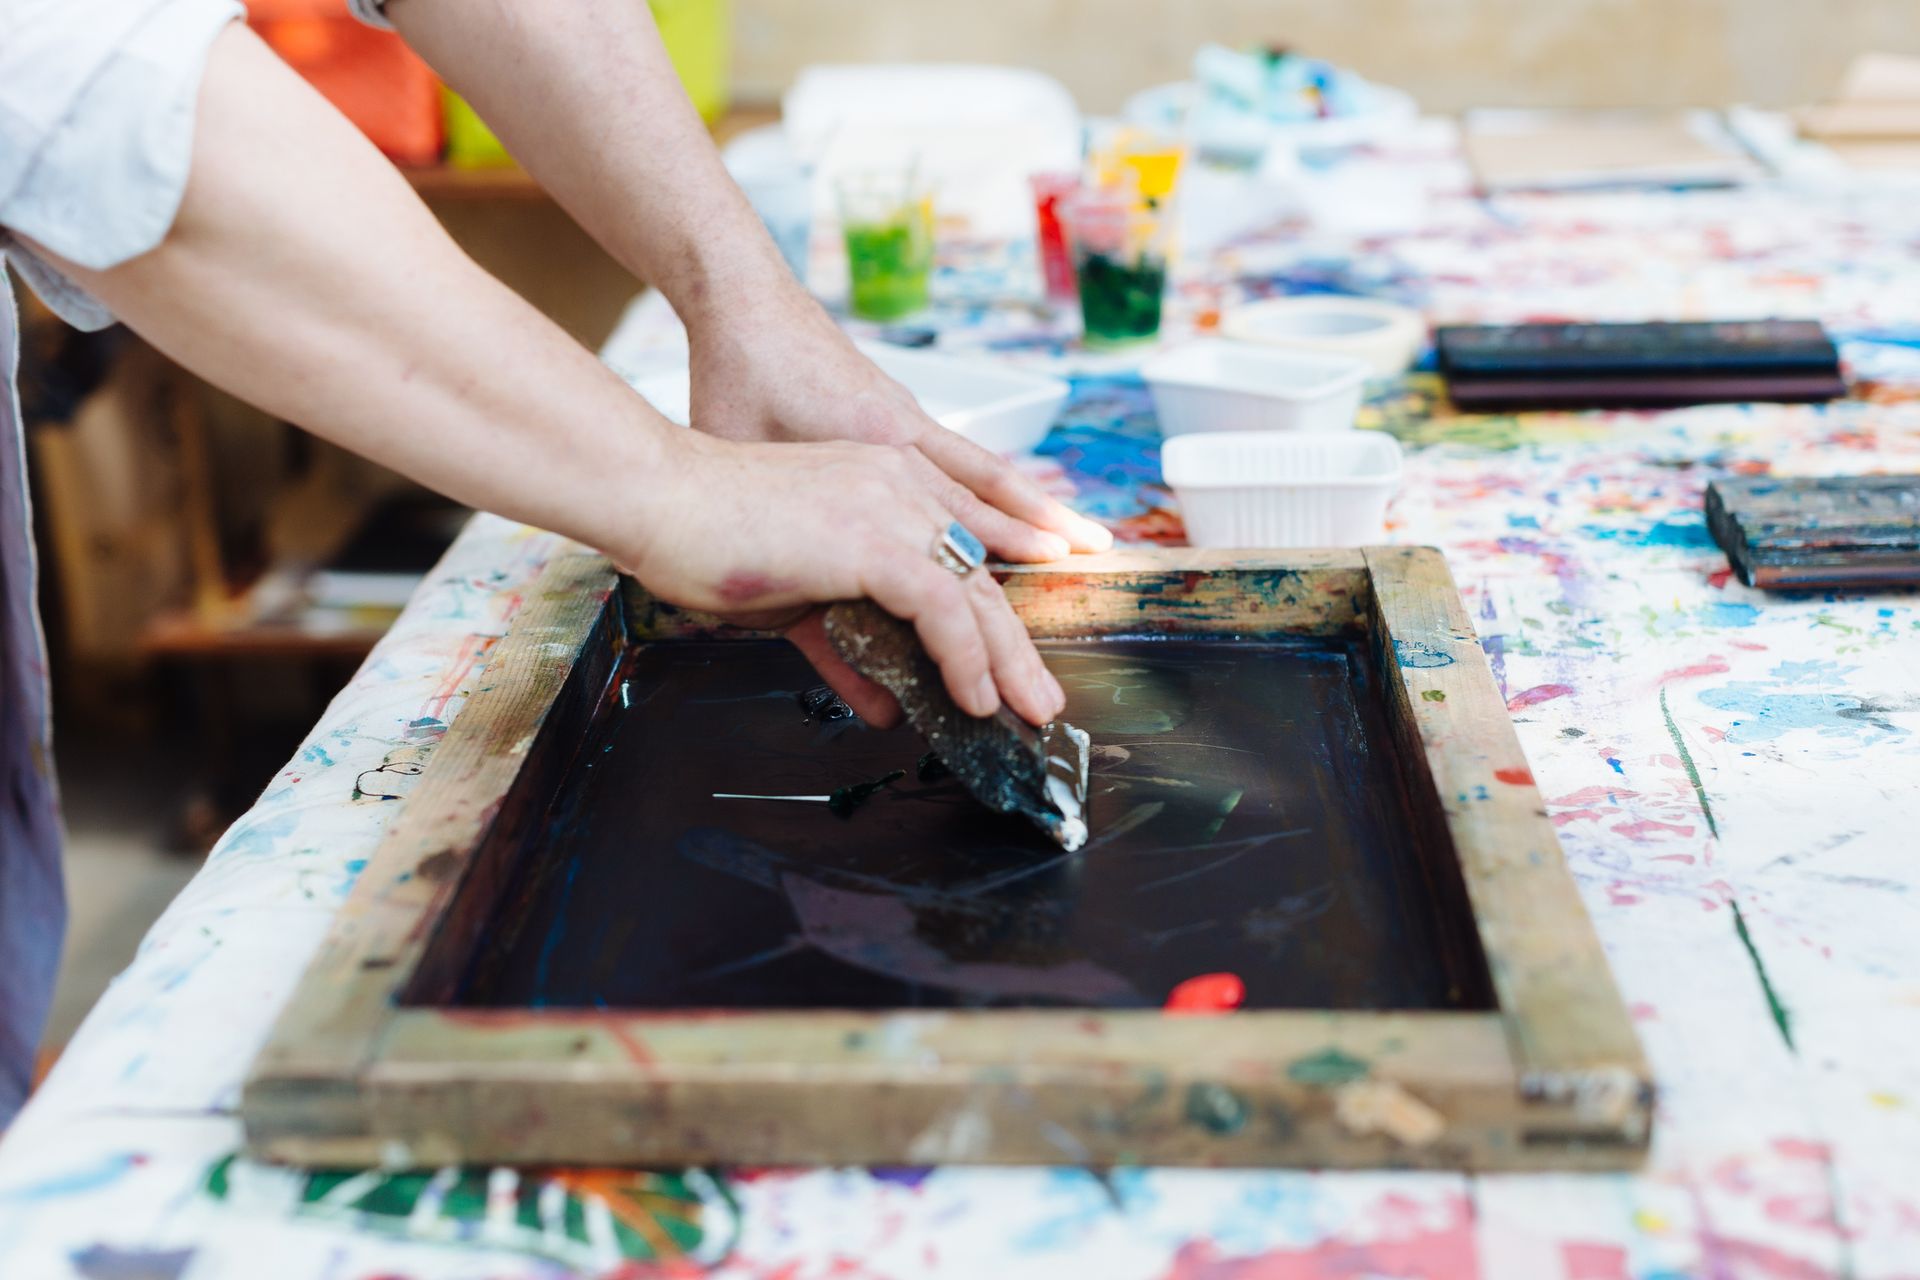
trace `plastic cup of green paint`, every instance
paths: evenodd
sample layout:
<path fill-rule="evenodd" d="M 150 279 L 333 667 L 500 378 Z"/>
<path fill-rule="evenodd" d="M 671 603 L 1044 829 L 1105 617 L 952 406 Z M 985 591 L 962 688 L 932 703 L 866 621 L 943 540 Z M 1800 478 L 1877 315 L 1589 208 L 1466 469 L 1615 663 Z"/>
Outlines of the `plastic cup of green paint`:
<path fill-rule="evenodd" d="M 911 168 L 894 171 L 872 171 L 844 174 L 836 184 L 850 273 L 849 305 L 854 316 L 875 321 L 897 320 L 927 307 L 933 255 L 933 217 L 931 193 Z"/>
<path fill-rule="evenodd" d="M 1122 348 L 1152 340 L 1159 334 L 1167 269 L 1167 245 L 1170 227 L 1164 206 L 1128 187 L 1084 191 L 1062 202 L 1059 213 L 1072 249 L 1083 321 L 1083 344 L 1094 349 Z"/>

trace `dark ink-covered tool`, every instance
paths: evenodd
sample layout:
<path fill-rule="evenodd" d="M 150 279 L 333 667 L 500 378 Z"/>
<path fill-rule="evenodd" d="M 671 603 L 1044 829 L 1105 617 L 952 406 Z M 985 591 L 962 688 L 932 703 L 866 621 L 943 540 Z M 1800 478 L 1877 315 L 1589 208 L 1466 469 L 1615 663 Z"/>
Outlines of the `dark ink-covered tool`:
<path fill-rule="evenodd" d="M 803 690 L 796 698 L 804 714 L 809 721 L 831 723 L 853 719 L 856 713 L 829 687 L 822 685 Z"/>
<path fill-rule="evenodd" d="M 1004 707 L 988 718 L 967 715 L 950 699 L 937 665 L 921 646 L 911 625 L 890 615 L 870 601 L 836 603 L 826 612 L 825 631 L 839 656 L 863 676 L 887 689 L 900 703 L 908 719 L 934 753 L 982 803 L 999 812 L 1025 815 L 1070 853 L 1087 839 L 1086 809 L 1090 747 L 1087 733 L 1059 720 L 1037 730 Z"/>
<path fill-rule="evenodd" d="M 1734 476 L 1713 481 L 1707 488 L 1705 503 L 1707 526 L 1743 582 L 1757 588 L 1775 590 L 1858 590 L 1920 585 L 1920 474 L 1839 477 Z"/>

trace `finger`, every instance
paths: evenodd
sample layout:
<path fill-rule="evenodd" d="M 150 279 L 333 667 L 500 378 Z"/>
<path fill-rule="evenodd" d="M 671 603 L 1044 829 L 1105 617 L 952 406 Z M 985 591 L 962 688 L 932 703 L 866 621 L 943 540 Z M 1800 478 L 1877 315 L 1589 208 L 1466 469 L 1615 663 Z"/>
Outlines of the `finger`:
<path fill-rule="evenodd" d="M 885 688 L 859 674 L 838 655 L 824 629 L 824 609 L 816 608 L 784 630 L 784 635 L 808 660 L 822 679 L 862 721 L 876 728 L 890 728 L 901 722 L 902 712 L 898 702 Z"/>
<path fill-rule="evenodd" d="M 917 450 L 907 450 L 917 480 L 945 510 L 979 538 L 996 557 L 1012 562 L 1043 562 L 1065 558 L 1072 551 L 1067 539 L 1059 534 L 1037 528 L 988 505 Z"/>
<path fill-rule="evenodd" d="M 1110 549 L 1114 541 L 1110 531 L 1044 494 L 1039 487 L 1003 459 L 950 430 L 936 424 L 922 433 L 915 445 L 934 464 L 988 504 L 1027 524 L 1065 536 L 1074 551 L 1095 552 Z"/>
<path fill-rule="evenodd" d="M 1055 718 L 1065 706 L 1064 694 L 1054 677 L 1048 672 L 1023 624 L 1014 612 L 999 584 L 984 570 L 975 570 L 964 579 L 968 600 L 979 622 L 995 681 L 1009 708 L 1033 725 L 1043 725 Z"/>
<path fill-rule="evenodd" d="M 955 575 L 937 565 L 931 558 L 900 548 L 881 555 L 864 577 L 863 591 L 894 616 L 913 623 L 928 654 L 940 668 L 948 690 L 957 705 L 966 713 L 984 718 L 998 709 L 1000 698 L 977 617 Z"/>

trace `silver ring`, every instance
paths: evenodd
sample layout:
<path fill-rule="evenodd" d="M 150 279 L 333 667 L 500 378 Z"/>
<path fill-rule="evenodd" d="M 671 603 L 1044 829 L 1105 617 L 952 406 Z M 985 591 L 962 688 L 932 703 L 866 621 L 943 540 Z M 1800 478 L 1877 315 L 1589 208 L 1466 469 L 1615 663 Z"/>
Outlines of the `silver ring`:
<path fill-rule="evenodd" d="M 949 524 L 936 540 L 932 550 L 933 559 L 942 567 L 959 576 L 965 577 L 985 563 L 986 549 L 979 539 L 958 521 Z"/>

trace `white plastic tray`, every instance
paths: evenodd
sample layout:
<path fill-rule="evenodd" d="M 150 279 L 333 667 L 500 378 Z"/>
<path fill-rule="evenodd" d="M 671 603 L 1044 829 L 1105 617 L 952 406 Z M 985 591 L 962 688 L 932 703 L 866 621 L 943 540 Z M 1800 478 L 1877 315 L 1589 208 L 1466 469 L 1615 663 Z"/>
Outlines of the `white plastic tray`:
<path fill-rule="evenodd" d="M 930 418 L 996 453 L 1028 452 L 1043 440 L 1071 389 L 1064 381 L 991 362 L 906 349 L 887 344 L 862 342 L 857 345 L 886 373 L 906 386 Z M 685 426 L 690 419 L 690 379 L 686 366 L 633 374 L 629 384 L 669 419 Z"/>
<path fill-rule="evenodd" d="M 1195 432 L 1245 431 L 1338 431 L 1351 428 L 1370 368 L 1365 361 L 1342 355 L 1303 352 L 1218 339 L 1199 339 L 1147 360 L 1141 371 L 1152 392 L 1162 432 L 1169 437 Z"/>
<path fill-rule="evenodd" d="M 985 360 L 964 358 L 879 344 L 860 343 L 860 347 L 884 371 L 907 387 L 931 418 L 997 454 L 1029 452 L 1043 440 L 1069 394 L 1069 385 L 1062 380 Z"/>
<path fill-rule="evenodd" d="M 1188 434 L 1166 441 L 1161 456 L 1164 478 L 1178 497 L 1190 544 L 1200 547 L 1265 548 L 1358 546 L 1383 541 L 1385 509 L 1400 483 L 1402 454 L 1394 438 L 1372 431 L 1335 433 L 1251 432 Z"/>
<path fill-rule="evenodd" d="M 1374 377 L 1392 377 L 1404 372 L 1418 354 L 1425 339 L 1425 324 L 1418 311 L 1375 299 L 1327 295 L 1268 298 L 1228 309 L 1221 318 L 1221 331 L 1228 339 L 1318 353 L 1338 354 L 1365 361 Z"/>

